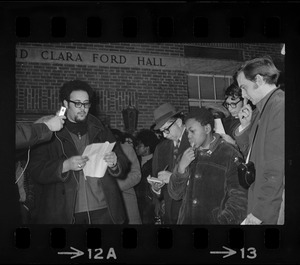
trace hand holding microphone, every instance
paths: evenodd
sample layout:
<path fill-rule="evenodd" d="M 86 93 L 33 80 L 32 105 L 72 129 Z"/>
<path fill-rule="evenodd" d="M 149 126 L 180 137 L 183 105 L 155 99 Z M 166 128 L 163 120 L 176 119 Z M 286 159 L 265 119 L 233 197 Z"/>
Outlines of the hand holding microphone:
<path fill-rule="evenodd" d="M 60 111 L 57 112 L 55 116 L 51 118 L 47 121 L 44 121 L 44 122 L 48 127 L 51 131 L 60 131 L 62 128 L 66 118 L 64 115 L 66 108 L 65 107 L 61 107 Z"/>

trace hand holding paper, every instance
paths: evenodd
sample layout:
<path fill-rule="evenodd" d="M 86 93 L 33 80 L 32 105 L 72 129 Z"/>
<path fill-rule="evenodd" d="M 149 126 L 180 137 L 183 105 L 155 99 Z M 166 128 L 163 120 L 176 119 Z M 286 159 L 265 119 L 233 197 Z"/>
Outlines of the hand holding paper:
<path fill-rule="evenodd" d="M 108 167 L 114 167 L 116 165 L 117 161 L 117 157 L 115 153 L 116 152 L 110 152 L 105 154 L 104 153 L 104 158 L 103 158 L 106 163 L 107 163 Z"/>
<path fill-rule="evenodd" d="M 160 193 L 160 190 L 165 184 L 166 183 L 156 178 L 152 177 L 149 175 L 147 178 L 148 183 L 150 184 L 153 191 L 157 193 Z"/>
<path fill-rule="evenodd" d="M 84 151 L 83 156 L 88 156 L 89 158 L 90 159 L 86 162 L 86 166 L 83 169 L 84 175 L 87 176 L 91 177 L 102 178 L 104 175 L 106 171 L 109 162 L 110 163 L 116 162 L 117 157 L 116 156 L 116 155 L 112 150 L 115 144 L 115 141 L 114 143 L 110 143 L 106 141 L 105 143 L 97 143 L 86 146 L 85 150 Z M 106 162 L 104 159 L 105 156 Z"/>
<path fill-rule="evenodd" d="M 162 171 L 158 172 L 158 179 L 164 182 L 165 183 L 169 183 L 170 177 L 172 174 L 171 172 L 167 171 Z"/>

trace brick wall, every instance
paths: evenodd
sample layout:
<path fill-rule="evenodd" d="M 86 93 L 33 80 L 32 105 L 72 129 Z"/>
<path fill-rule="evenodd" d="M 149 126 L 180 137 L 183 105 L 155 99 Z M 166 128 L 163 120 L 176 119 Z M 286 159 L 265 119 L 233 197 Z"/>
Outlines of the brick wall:
<path fill-rule="evenodd" d="M 87 82 L 95 89 L 96 95 L 94 110 L 96 115 L 102 120 L 114 128 L 123 129 L 122 110 L 130 104 L 136 107 L 139 111 L 138 122 L 138 129 L 151 127 L 153 120 L 153 110 L 161 104 L 169 102 L 179 109 L 188 111 L 187 71 L 173 70 L 166 70 L 119 67 L 102 67 L 90 65 L 76 65 L 57 63 L 16 62 L 16 95 L 17 99 L 16 114 L 17 121 L 33 120 L 42 115 L 53 113 L 59 108 L 58 95 L 59 89 L 64 82 L 73 79 L 80 79 Z M 180 57 L 184 57 L 184 45 L 188 45 L 208 47 L 238 49 L 243 50 L 244 60 L 267 54 L 278 60 L 282 60 L 280 53 L 281 44 L 209 44 L 205 43 L 191 44 L 164 43 L 158 44 L 147 43 L 143 44 L 125 43 L 106 44 L 92 43 L 63 43 L 31 44 L 22 43 L 22 47 L 44 47 L 107 51 Z"/>

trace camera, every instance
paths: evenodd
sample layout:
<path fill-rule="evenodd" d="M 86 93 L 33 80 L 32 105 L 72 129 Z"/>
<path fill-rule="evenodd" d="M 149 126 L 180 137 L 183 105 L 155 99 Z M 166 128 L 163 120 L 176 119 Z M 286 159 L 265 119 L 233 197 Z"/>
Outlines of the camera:
<path fill-rule="evenodd" d="M 255 180 L 255 174 L 256 172 L 254 163 L 250 161 L 247 163 L 242 162 L 241 159 L 242 158 L 237 158 L 236 157 L 235 162 L 238 166 L 238 177 L 239 183 L 243 188 L 248 189 Z"/>

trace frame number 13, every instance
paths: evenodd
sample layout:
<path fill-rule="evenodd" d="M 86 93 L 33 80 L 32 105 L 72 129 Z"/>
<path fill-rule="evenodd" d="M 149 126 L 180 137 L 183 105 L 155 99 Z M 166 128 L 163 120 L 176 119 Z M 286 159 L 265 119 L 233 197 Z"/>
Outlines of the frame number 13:
<path fill-rule="evenodd" d="M 249 247 L 251 248 L 247 248 L 245 251 L 245 248 L 240 249 L 241 251 L 241 258 L 244 259 L 246 258 L 250 259 L 255 259 L 257 256 L 256 249 L 254 247 Z M 246 257 L 245 256 L 246 254 Z"/>

